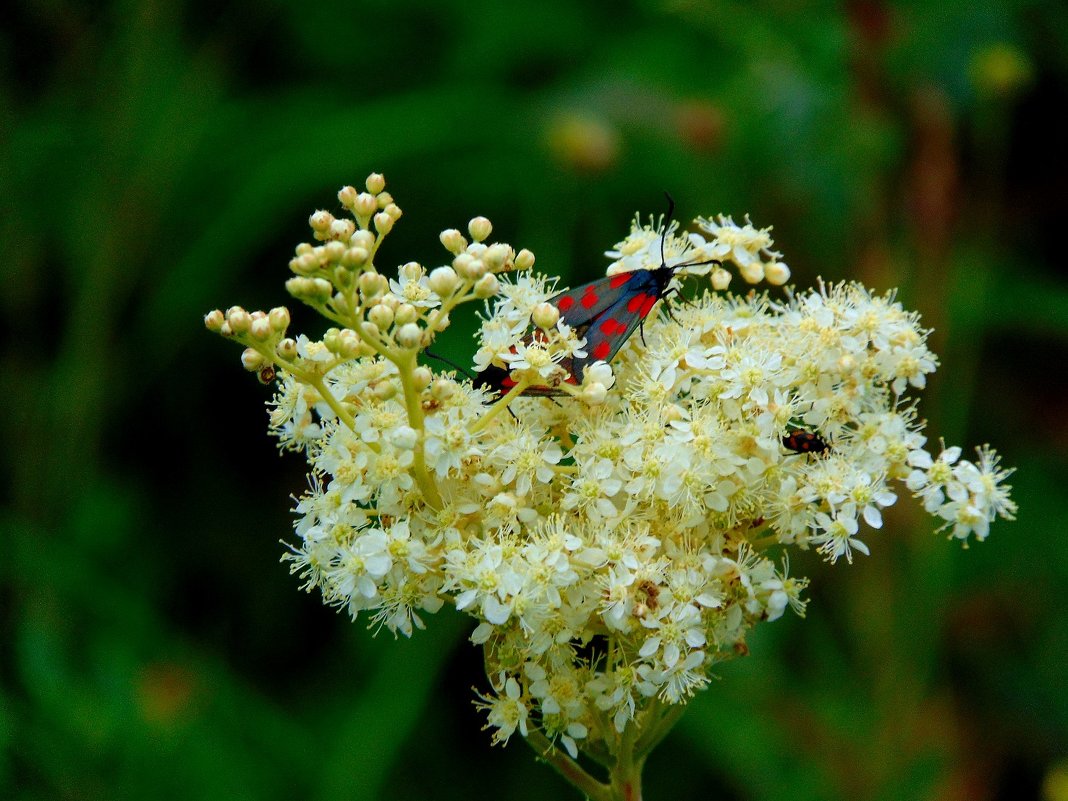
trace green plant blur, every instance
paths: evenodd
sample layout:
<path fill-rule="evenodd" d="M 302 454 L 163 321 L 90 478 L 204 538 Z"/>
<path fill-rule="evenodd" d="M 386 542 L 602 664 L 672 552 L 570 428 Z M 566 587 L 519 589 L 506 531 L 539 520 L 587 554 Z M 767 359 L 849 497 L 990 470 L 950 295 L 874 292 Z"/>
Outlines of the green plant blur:
<path fill-rule="evenodd" d="M 1068 212 L 1068 11 L 1055 0 L 978 2 L 547 2 L 516 4 L 471 0 L 339 4 L 18 1 L 0 33 L 0 229 L 4 420 L 0 585 L 0 797 L 14 799 L 536 799 L 577 797 L 519 741 L 493 750 L 469 701 L 483 679 L 466 620 L 445 611 L 411 641 L 378 638 L 302 593 L 278 560 L 290 528 L 289 496 L 305 486 L 301 460 L 279 456 L 264 432 L 266 390 L 240 368 L 238 350 L 204 332 L 200 316 L 213 306 L 285 304 L 286 263 L 314 208 L 336 208 L 336 189 L 380 170 L 405 213 L 381 259 L 443 264 L 437 232 L 484 213 L 500 238 L 536 252 L 539 267 L 577 282 L 597 276 L 634 212 L 661 213 L 669 189 L 683 217 L 721 212 L 771 225 L 799 284 L 853 276 L 880 290 L 898 286 L 905 304 L 922 312 L 944 364 L 922 405 L 932 436 L 973 446 L 989 441 L 1015 466 L 1019 522 L 994 526 L 990 540 L 966 551 L 943 541 L 903 498 L 861 563 L 828 568 L 812 560 L 793 569 L 814 576 L 809 616 L 768 625 L 692 706 L 646 770 L 648 799 L 1067 799 L 1068 789 L 1068 283 L 1060 235 Z M 442 347 L 454 361 L 471 357 L 463 329 Z M 296 310 L 296 329 L 318 322 Z"/>

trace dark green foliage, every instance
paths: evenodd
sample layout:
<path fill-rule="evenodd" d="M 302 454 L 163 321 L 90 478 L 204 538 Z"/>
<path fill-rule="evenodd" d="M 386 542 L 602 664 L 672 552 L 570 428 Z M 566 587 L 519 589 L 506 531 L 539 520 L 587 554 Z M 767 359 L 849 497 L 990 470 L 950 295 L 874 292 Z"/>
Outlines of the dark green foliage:
<path fill-rule="evenodd" d="M 683 216 L 723 212 L 771 225 L 799 284 L 855 276 L 879 291 L 895 286 L 931 327 L 944 364 L 923 407 L 932 438 L 995 446 L 1015 466 L 1019 522 L 995 525 L 990 540 L 966 551 L 932 536 L 903 498 L 865 559 L 851 567 L 793 566 L 814 578 L 809 618 L 768 625 L 693 707 L 647 768 L 647 798 L 830 799 L 1032 799 L 1068 753 L 1068 302 L 1063 235 L 1068 208 L 1068 14 L 1058 2 L 831 3 L 503 3 L 478 0 L 384 4 L 21 3 L 0 33 L 0 232 L 4 402 L 0 591 L 0 797 L 15 799 L 332 799 L 576 797 L 520 743 L 492 751 L 470 702 L 481 668 L 464 619 L 444 611 L 409 643 L 377 638 L 302 593 L 277 560 L 290 527 L 289 496 L 304 486 L 301 459 L 278 456 L 264 433 L 263 389 L 239 367 L 238 352 L 202 330 L 201 315 L 213 306 L 285 304 L 286 263 L 314 208 L 336 209 L 335 190 L 380 170 L 405 213 L 380 260 L 444 263 L 436 233 L 483 213 L 495 222 L 494 236 L 534 251 L 540 268 L 578 284 L 597 275 L 635 210 L 658 214 L 670 189 Z M 471 348 L 462 319 L 438 350 L 467 364 Z M 318 323 L 297 309 L 295 329 Z"/>

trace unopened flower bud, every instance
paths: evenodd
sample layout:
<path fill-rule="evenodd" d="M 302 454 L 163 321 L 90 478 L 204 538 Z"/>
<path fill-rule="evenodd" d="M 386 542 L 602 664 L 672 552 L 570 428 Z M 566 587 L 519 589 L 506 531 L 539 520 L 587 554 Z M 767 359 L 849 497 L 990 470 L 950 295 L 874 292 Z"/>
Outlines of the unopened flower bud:
<path fill-rule="evenodd" d="M 394 313 L 395 321 L 397 325 L 403 325 L 415 322 L 419 317 L 419 312 L 412 304 L 402 303 L 395 308 Z"/>
<path fill-rule="evenodd" d="M 263 365 L 265 361 L 263 355 L 253 348 L 246 348 L 241 355 L 242 364 L 245 369 L 250 372 L 258 371 Z"/>
<path fill-rule="evenodd" d="M 346 249 L 346 245 L 341 242 L 334 239 L 322 246 L 321 253 L 327 262 L 334 263 L 340 261 Z"/>
<path fill-rule="evenodd" d="M 375 195 L 381 193 L 385 187 L 385 180 L 383 175 L 379 173 L 371 173 L 367 178 L 365 184 L 367 191 Z"/>
<path fill-rule="evenodd" d="M 390 215 L 383 211 L 375 215 L 373 219 L 376 230 L 382 235 L 388 234 L 391 230 L 394 224 L 394 220 Z"/>
<path fill-rule="evenodd" d="M 318 234 L 322 234 L 328 231 L 335 219 L 331 213 L 325 210 L 318 210 L 309 217 L 309 226 Z"/>
<path fill-rule="evenodd" d="M 360 329 L 365 336 L 373 340 L 379 338 L 380 330 L 376 324 L 370 321 L 365 321 L 360 324 Z"/>
<path fill-rule="evenodd" d="M 265 316 L 251 319 L 250 332 L 252 337 L 261 341 L 265 341 L 270 338 L 272 331 L 271 325 L 269 319 Z"/>
<path fill-rule="evenodd" d="M 204 319 L 205 327 L 210 331 L 217 333 L 221 331 L 223 324 L 227 321 L 221 310 L 215 309 L 205 315 Z"/>
<path fill-rule="evenodd" d="M 372 307 L 368 314 L 368 319 L 376 325 L 379 329 L 384 330 L 388 329 L 393 324 L 394 318 L 394 312 L 389 306 L 379 303 Z"/>
<path fill-rule="evenodd" d="M 455 382 L 446 378 L 439 378 L 433 382 L 431 393 L 434 398 L 438 400 L 444 400 L 454 395 L 458 387 Z"/>
<path fill-rule="evenodd" d="M 598 382 L 593 382 L 584 387 L 581 396 L 582 401 L 589 405 L 600 405 L 607 399 L 607 388 L 602 384 Z"/>
<path fill-rule="evenodd" d="M 492 297 L 498 294 L 500 287 L 497 277 L 492 273 L 487 273 L 475 283 L 474 292 L 476 297 L 484 299 Z"/>
<path fill-rule="evenodd" d="M 354 213 L 361 218 L 368 218 L 377 212 L 378 207 L 375 197 L 369 193 L 364 192 L 358 194 L 354 203 Z"/>
<path fill-rule="evenodd" d="M 284 338 L 277 344 L 276 351 L 283 359 L 290 360 L 294 359 L 297 355 L 297 346 L 295 340 L 291 338 Z"/>
<path fill-rule="evenodd" d="M 369 272 L 361 275 L 359 279 L 359 288 L 362 296 L 366 299 L 371 299 L 383 294 L 388 288 L 388 281 L 380 274 L 373 272 Z"/>
<path fill-rule="evenodd" d="M 353 233 L 349 240 L 349 246 L 361 248 L 369 253 L 374 248 L 375 240 L 374 234 L 369 231 L 361 229 Z"/>
<path fill-rule="evenodd" d="M 429 387 L 433 380 L 433 373 L 429 367 L 421 365 L 415 368 L 412 374 L 413 378 L 413 382 L 417 390 L 421 391 Z"/>
<path fill-rule="evenodd" d="M 532 319 L 535 325 L 542 329 L 547 330 L 555 327 L 560 318 L 560 313 L 558 308 L 554 305 L 546 301 L 535 306 L 532 313 Z"/>
<path fill-rule="evenodd" d="M 355 231 L 355 224 L 352 220 L 346 219 L 337 219 L 331 224 L 329 234 L 332 239 L 339 240 L 343 242 L 348 240 Z"/>
<path fill-rule="evenodd" d="M 468 243 L 461 233 L 455 229 L 445 229 L 439 236 L 441 243 L 447 250 L 455 255 L 462 253 L 466 248 Z"/>
<path fill-rule="evenodd" d="M 500 271 L 512 256 L 512 250 L 509 245 L 501 243 L 497 243 L 488 247 L 482 258 L 492 271 L 496 272 Z"/>
<path fill-rule="evenodd" d="M 368 251 L 361 247 L 348 247 L 345 251 L 340 260 L 341 264 L 350 269 L 354 269 L 360 267 L 366 263 L 369 255 Z"/>
<path fill-rule="evenodd" d="M 454 260 L 453 265 L 459 275 L 468 280 L 477 280 L 483 276 L 486 272 L 486 265 L 479 259 L 475 258 L 465 253 L 460 255 Z"/>
<path fill-rule="evenodd" d="M 329 299 L 333 290 L 331 283 L 325 279 L 321 278 L 312 278 L 310 297 L 322 301 Z"/>
<path fill-rule="evenodd" d="M 355 358 L 360 354 L 362 341 L 356 333 L 350 329 L 343 329 L 339 335 L 338 341 L 339 343 L 338 354 L 344 358 L 348 359 Z"/>
<path fill-rule="evenodd" d="M 391 441 L 394 446 L 403 450 L 413 450 L 416 446 L 418 442 L 418 432 L 414 429 L 406 425 L 401 425 L 392 432 Z"/>
<path fill-rule="evenodd" d="M 379 193 L 377 197 L 378 207 L 384 210 L 388 206 L 393 203 L 393 196 L 388 192 L 384 191 Z"/>
<path fill-rule="evenodd" d="M 477 242 L 482 242 L 492 233 L 492 224 L 486 217 L 479 216 L 469 220 L 468 230 L 473 240 Z"/>
<path fill-rule="evenodd" d="M 418 325 L 410 322 L 399 327 L 395 334 L 395 341 L 401 347 L 407 349 L 413 349 L 418 347 L 422 340 L 422 331 Z"/>
<path fill-rule="evenodd" d="M 764 266 L 760 261 L 755 260 L 744 266 L 739 266 L 739 272 L 741 276 L 747 283 L 754 284 L 758 283 L 763 280 L 765 275 Z"/>
<path fill-rule="evenodd" d="M 394 222 L 400 219 L 403 214 L 401 208 L 394 203 L 389 203 L 384 207 L 383 211 L 391 217 Z"/>
<path fill-rule="evenodd" d="M 395 383 L 391 380 L 384 380 L 374 386 L 372 391 L 375 398 L 379 400 L 388 400 L 397 394 L 398 389 Z"/>
<path fill-rule="evenodd" d="M 290 313 L 286 307 L 275 307 L 270 310 L 269 315 L 270 324 L 275 331 L 280 333 L 285 331 L 288 327 L 290 323 Z"/>
<path fill-rule="evenodd" d="M 337 194 L 338 199 L 342 206 L 348 210 L 353 210 L 356 199 L 358 195 L 357 190 L 352 186 L 346 185 Z"/>
<path fill-rule="evenodd" d="M 524 248 L 517 254 L 514 261 L 517 270 L 525 270 L 529 269 L 534 265 L 535 259 L 534 254 L 529 250 Z"/>
<path fill-rule="evenodd" d="M 323 343 L 327 350 L 332 353 L 338 353 L 340 346 L 340 330 L 334 327 L 332 327 L 326 331 L 323 338 Z"/>
<path fill-rule="evenodd" d="M 789 281 L 791 274 L 789 267 L 784 263 L 775 261 L 764 265 L 764 269 L 765 277 L 769 284 L 776 286 L 781 286 L 785 284 Z"/>
<path fill-rule="evenodd" d="M 226 318 L 229 325 L 234 334 L 241 335 L 247 333 L 250 329 L 252 320 L 248 312 L 239 306 L 235 306 L 228 309 Z"/>
<path fill-rule="evenodd" d="M 722 291 L 726 290 L 730 283 L 732 278 L 732 274 L 722 267 L 717 267 L 711 274 L 710 279 L 714 290 L 718 291 Z"/>
<path fill-rule="evenodd" d="M 451 295 L 457 286 L 459 279 L 455 271 L 450 266 L 442 266 L 431 271 L 428 278 L 428 282 L 430 289 L 440 297 L 447 297 Z"/>

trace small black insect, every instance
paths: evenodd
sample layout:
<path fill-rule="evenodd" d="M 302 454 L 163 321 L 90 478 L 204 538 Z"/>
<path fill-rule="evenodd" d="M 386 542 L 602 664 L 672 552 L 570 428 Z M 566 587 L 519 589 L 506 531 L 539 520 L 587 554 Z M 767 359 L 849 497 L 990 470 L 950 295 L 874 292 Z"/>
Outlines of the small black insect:
<path fill-rule="evenodd" d="M 786 449 L 799 453 L 810 453 L 821 454 L 829 450 L 831 446 L 818 435 L 808 430 L 795 430 L 782 438 L 782 444 Z"/>

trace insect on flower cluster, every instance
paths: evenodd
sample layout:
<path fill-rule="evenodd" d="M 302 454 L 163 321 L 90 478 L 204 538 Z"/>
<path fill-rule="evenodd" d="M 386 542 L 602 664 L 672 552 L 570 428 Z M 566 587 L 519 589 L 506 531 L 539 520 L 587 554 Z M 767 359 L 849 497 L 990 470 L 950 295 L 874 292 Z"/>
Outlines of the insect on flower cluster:
<path fill-rule="evenodd" d="M 477 698 L 498 743 L 519 734 L 567 752 L 616 753 L 621 741 L 652 747 L 675 708 L 708 683 L 714 664 L 743 652 L 750 627 L 804 608 L 805 579 L 788 574 L 788 549 L 815 549 L 831 562 L 862 554 L 900 492 L 910 492 L 952 538 L 985 539 L 991 521 L 1015 512 L 997 455 L 985 446 L 969 461 L 956 446 L 928 451 L 914 396 L 938 365 L 917 315 L 856 283 L 822 284 L 805 292 L 784 287 L 790 275 L 767 230 L 721 216 L 696 219 L 690 234 L 668 220 L 634 221 L 628 234 L 608 252 L 607 278 L 569 292 L 533 269 L 534 255 L 491 240 L 492 224 L 481 216 L 440 235 L 447 255 L 433 268 L 409 261 L 388 275 L 379 269 L 381 245 L 402 214 L 376 173 L 361 191 L 347 186 L 337 194 L 346 216 L 318 210 L 310 219 L 314 241 L 298 245 L 285 288 L 331 323 L 322 336 L 293 335 L 287 309 L 212 311 L 206 327 L 244 345 L 243 366 L 276 384 L 269 426 L 283 448 L 305 455 L 310 487 L 296 503 L 296 537 L 286 558 L 309 590 L 373 626 L 410 636 L 447 603 L 476 619 L 471 639 L 484 650 L 488 682 Z M 481 309 L 471 379 L 432 366 L 427 354 L 459 305 L 470 301 Z M 726 293 L 733 276 L 769 290 Z M 687 301 L 675 292 L 683 282 L 698 289 Z"/>

